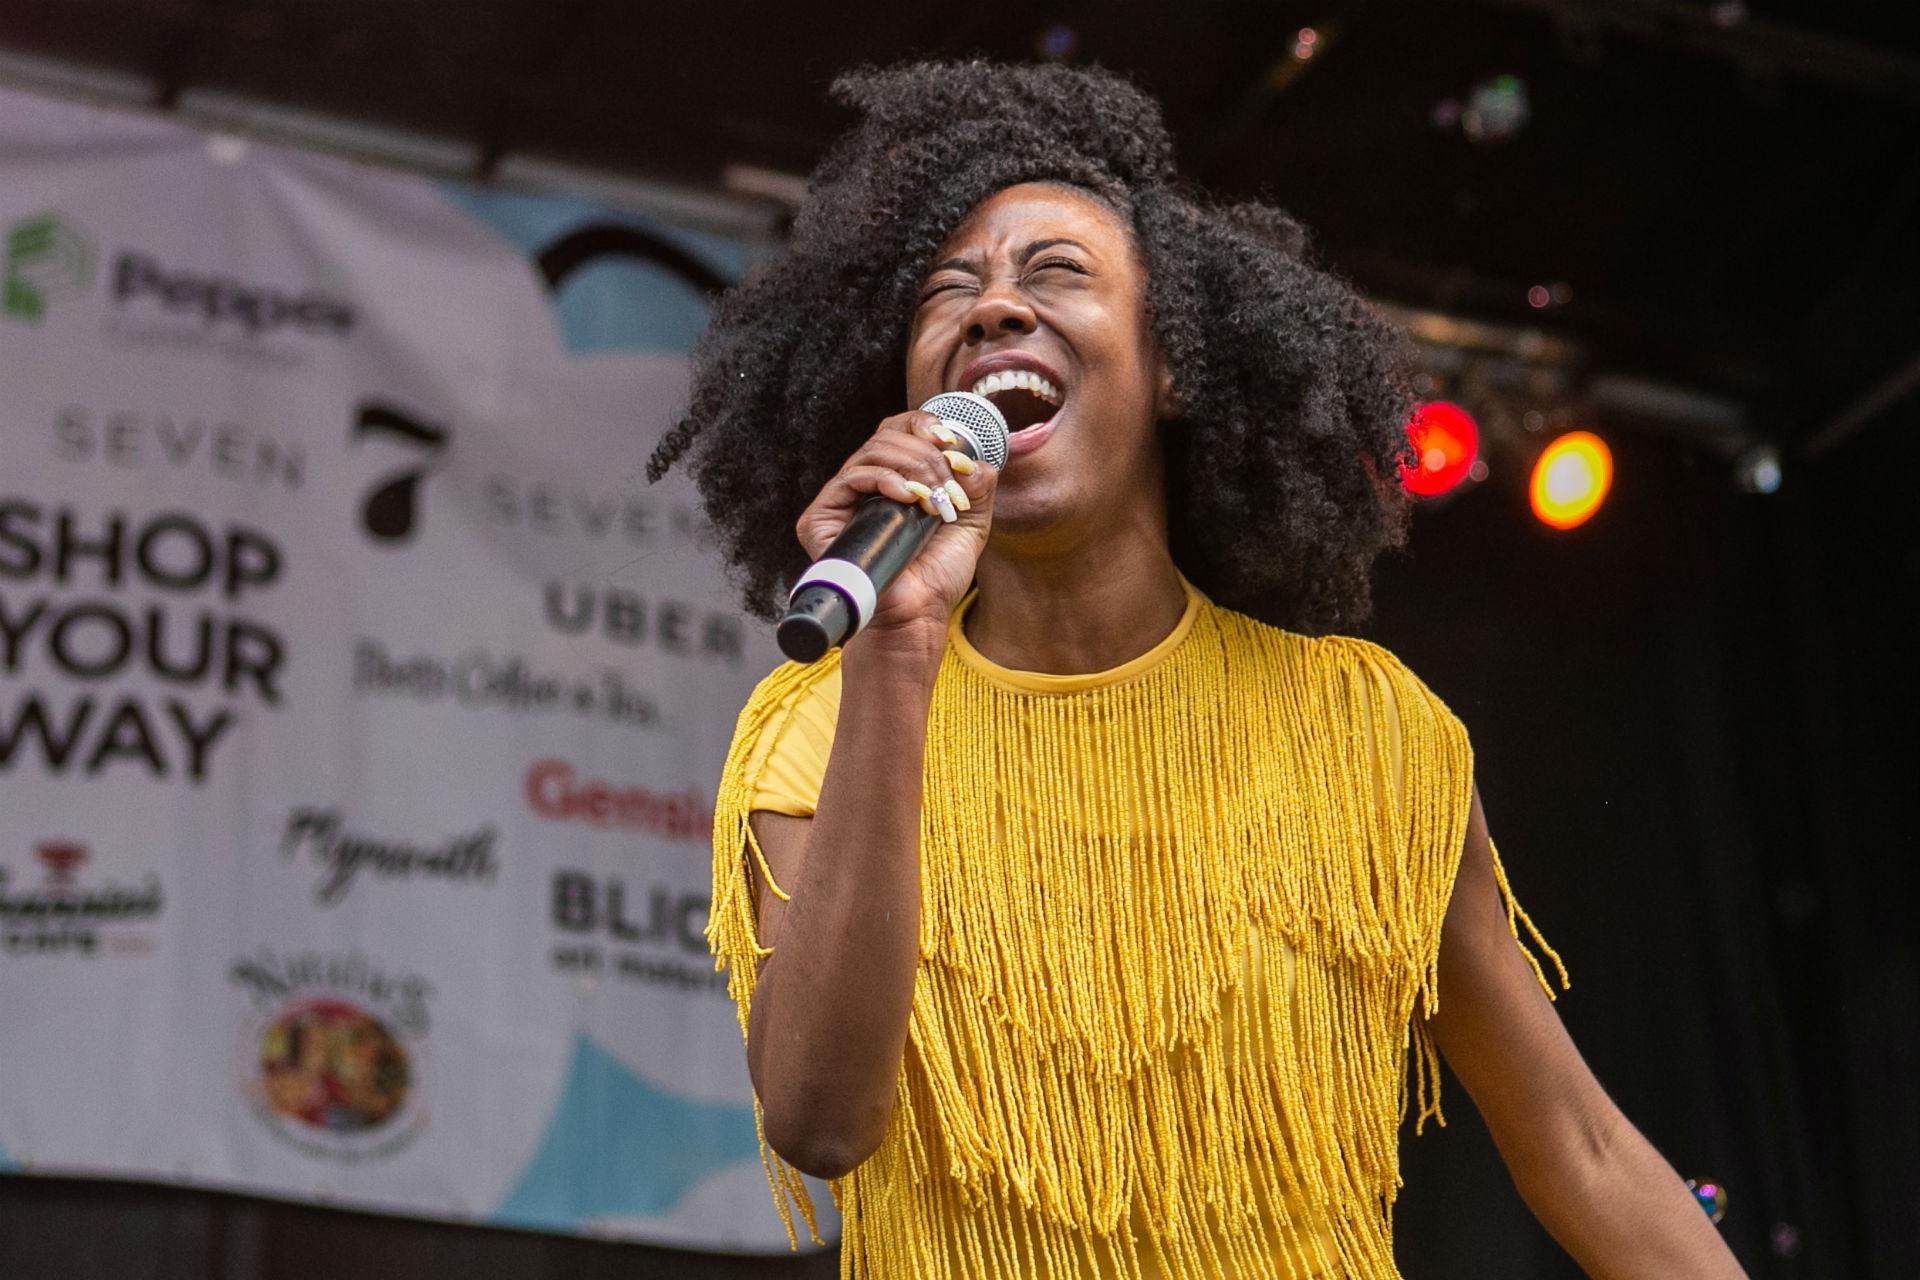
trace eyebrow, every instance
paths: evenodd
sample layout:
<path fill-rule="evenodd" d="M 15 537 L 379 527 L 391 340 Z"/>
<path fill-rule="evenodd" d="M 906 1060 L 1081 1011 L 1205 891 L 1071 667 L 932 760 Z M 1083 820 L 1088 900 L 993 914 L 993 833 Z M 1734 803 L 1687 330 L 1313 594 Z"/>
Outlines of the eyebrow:
<path fill-rule="evenodd" d="M 1032 241 L 1017 254 L 1018 263 L 1024 266 L 1032 257 L 1048 248 L 1064 245 L 1068 245 L 1091 253 L 1084 244 L 1068 237 L 1057 237 Z M 949 269 L 955 269 L 978 275 L 979 267 L 973 259 L 955 257 L 936 264 L 928 274 Z"/>

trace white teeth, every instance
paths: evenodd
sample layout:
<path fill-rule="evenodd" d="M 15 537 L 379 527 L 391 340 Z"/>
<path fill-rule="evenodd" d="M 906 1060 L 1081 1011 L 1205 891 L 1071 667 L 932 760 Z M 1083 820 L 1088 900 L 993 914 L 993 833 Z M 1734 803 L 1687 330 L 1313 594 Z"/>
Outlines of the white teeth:
<path fill-rule="evenodd" d="M 1032 371 L 1021 369 L 992 373 L 979 380 L 971 389 L 975 395 L 990 396 L 1001 391 L 1017 389 L 1028 391 L 1056 407 L 1061 403 L 1061 393 L 1047 379 Z"/>

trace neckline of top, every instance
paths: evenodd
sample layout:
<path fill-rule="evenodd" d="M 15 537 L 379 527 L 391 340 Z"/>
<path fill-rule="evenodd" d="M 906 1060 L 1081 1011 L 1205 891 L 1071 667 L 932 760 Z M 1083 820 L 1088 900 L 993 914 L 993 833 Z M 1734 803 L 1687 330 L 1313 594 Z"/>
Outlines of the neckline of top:
<path fill-rule="evenodd" d="M 1024 693 L 1069 694 L 1110 687 L 1142 676 L 1160 665 L 1188 636 L 1207 598 L 1182 575 L 1180 579 L 1187 601 L 1181 617 L 1169 633 L 1143 653 L 1115 667 L 1096 672 L 1063 674 L 1022 670 L 1001 666 L 983 655 L 965 635 L 963 620 L 977 597 L 978 587 L 969 591 L 949 619 L 948 642 L 962 663 L 990 681 Z"/>

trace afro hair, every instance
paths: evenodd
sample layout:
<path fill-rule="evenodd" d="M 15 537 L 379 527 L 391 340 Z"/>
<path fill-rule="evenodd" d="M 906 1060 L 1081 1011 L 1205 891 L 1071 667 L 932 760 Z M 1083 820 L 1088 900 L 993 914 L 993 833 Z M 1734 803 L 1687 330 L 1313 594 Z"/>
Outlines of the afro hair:
<path fill-rule="evenodd" d="M 1170 371 L 1178 415 L 1162 424 L 1172 556 L 1184 574 L 1219 604 L 1309 635 L 1352 626 L 1368 615 L 1373 560 L 1404 540 L 1409 502 L 1398 479 L 1408 452 L 1401 337 L 1348 286 L 1310 262 L 1301 226 L 1269 204 L 1218 202 L 1180 183 L 1159 105 L 1120 76 L 1100 69 L 964 61 L 857 70 L 836 79 L 832 94 L 862 117 L 823 159 L 781 254 L 720 299 L 695 355 L 688 413 L 654 452 L 650 479 L 685 458 L 750 612 L 771 619 L 806 560 L 793 531 L 800 513 L 880 420 L 903 409 L 905 350 L 919 287 L 937 249 L 977 204 L 1001 189 L 1031 181 L 1062 182 L 1095 194 L 1130 225 L 1147 280 L 1147 318 Z"/>

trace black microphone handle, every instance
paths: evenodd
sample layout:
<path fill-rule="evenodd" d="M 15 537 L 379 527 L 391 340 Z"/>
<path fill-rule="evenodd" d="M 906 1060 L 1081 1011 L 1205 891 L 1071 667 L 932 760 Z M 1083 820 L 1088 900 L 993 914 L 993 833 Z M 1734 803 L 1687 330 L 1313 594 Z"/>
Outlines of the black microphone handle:
<path fill-rule="evenodd" d="M 862 501 L 845 527 L 822 556 L 799 578 L 775 634 L 780 648 L 790 660 L 812 663 L 867 624 L 879 598 L 942 521 L 914 504 L 902 504 L 875 493 Z M 996 470 L 1005 465 L 1009 446 L 1006 420 L 986 398 L 967 392 L 942 392 L 920 406 L 946 422 L 956 439 L 951 448 Z"/>
<path fill-rule="evenodd" d="M 904 505 L 877 493 L 863 500 L 848 523 L 811 570 L 817 574 L 827 562 L 844 563 L 865 574 L 878 596 L 920 549 L 942 521 L 915 505 Z M 792 596 L 775 635 L 782 652 L 793 661 L 810 664 L 838 645 L 868 620 L 859 616 L 855 598 L 859 592 L 821 582 L 804 583 Z"/>

